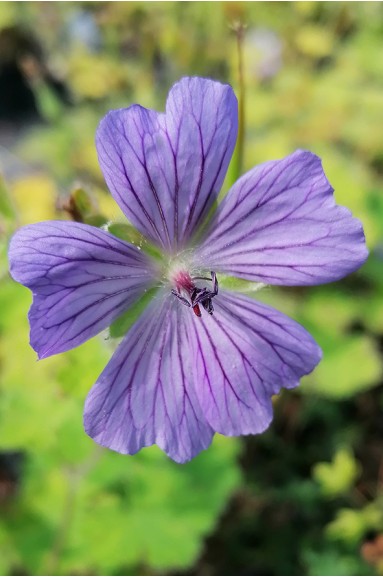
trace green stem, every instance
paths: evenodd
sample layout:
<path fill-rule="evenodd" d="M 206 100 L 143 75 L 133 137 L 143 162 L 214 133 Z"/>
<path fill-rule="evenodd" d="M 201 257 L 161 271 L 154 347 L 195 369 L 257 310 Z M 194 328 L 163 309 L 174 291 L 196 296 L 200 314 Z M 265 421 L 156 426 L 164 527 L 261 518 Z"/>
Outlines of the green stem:
<path fill-rule="evenodd" d="M 237 180 L 243 171 L 244 150 L 245 130 L 245 89 L 244 66 L 244 52 L 243 48 L 244 34 L 246 26 L 242 23 L 238 22 L 233 27 L 236 37 L 238 64 L 238 82 L 239 86 L 238 99 L 238 134 L 235 158 L 235 176 Z"/>

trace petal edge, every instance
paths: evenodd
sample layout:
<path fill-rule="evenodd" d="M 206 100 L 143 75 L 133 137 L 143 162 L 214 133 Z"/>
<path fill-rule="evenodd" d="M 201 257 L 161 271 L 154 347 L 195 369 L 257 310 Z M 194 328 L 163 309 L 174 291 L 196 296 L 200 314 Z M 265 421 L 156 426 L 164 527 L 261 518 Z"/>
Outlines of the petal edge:
<path fill-rule="evenodd" d="M 14 279 L 29 288 L 33 294 L 33 302 L 29 312 L 31 346 L 35 349 L 40 359 L 62 352 L 77 346 L 109 326 L 111 322 L 137 300 L 144 290 L 154 284 L 154 274 L 150 260 L 136 248 L 100 229 L 79 223 L 64 221 L 49 221 L 22 227 L 11 239 L 9 250 L 10 273 Z"/>
<path fill-rule="evenodd" d="M 85 403 L 84 420 L 85 431 L 99 444 L 123 454 L 134 454 L 144 447 L 156 444 L 176 462 L 184 463 L 209 446 L 214 433 L 203 416 L 193 387 L 190 381 L 191 365 L 188 355 L 188 341 L 186 325 L 182 310 L 174 302 L 174 298 L 156 297 L 147 310 L 129 331 L 89 394 Z"/>
<path fill-rule="evenodd" d="M 196 372 L 197 393 L 204 415 L 214 430 L 225 435 L 239 435 L 260 433 L 268 427 L 272 418 L 272 408 L 271 397 L 283 388 L 292 388 L 297 386 L 301 377 L 311 372 L 321 359 L 321 350 L 307 331 L 296 322 L 274 309 L 243 295 L 224 291 L 214 299 L 215 310 L 213 316 L 204 315 L 201 323 L 198 319 L 194 322 L 193 342 L 194 364 Z"/>
<path fill-rule="evenodd" d="M 164 114 L 135 105 L 125 109 L 111 111 L 101 122 L 97 130 L 96 143 L 100 165 L 110 191 L 130 221 L 147 237 L 168 251 L 183 247 L 212 205 L 222 185 L 235 144 L 237 131 L 237 100 L 231 87 L 208 79 L 194 77 L 182 79 L 171 88 L 168 97 Z"/>
<path fill-rule="evenodd" d="M 298 151 L 281 160 L 268 162 L 254 168 L 237 181 L 219 206 L 203 242 L 197 253 L 197 259 L 202 266 L 245 279 L 279 285 L 313 285 L 337 281 L 360 267 L 368 257 L 362 225 L 347 208 L 336 205 L 333 196 L 333 189 L 324 174 L 320 158 L 307 151 Z"/>

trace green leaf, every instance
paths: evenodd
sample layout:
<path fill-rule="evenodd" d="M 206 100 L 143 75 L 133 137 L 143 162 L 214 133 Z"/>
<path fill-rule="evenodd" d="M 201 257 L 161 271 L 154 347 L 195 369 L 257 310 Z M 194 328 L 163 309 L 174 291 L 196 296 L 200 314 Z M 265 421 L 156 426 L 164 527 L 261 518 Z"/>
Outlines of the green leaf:
<path fill-rule="evenodd" d="M 80 489 L 78 507 L 74 517 L 62 569 L 98 567 L 100 573 L 113 574 L 120 566 L 145 564 L 163 570 L 167 568 L 188 566 L 196 557 L 200 549 L 201 540 L 214 526 L 217 515 L 221 512 L 228 497 L 239 481 L 239 473 L 235 463 L 238 447 L 237 440 L 217 436 L 211 448 L 198 456 L 190 463 L 183 465 L 174 464 L 157 447 L 147 448 L 135 456 L 122 456 L 108 451 L 102 452 Z M 96 543 L 98 548 L 91 547 Z"/>
<path fill-rule="evenodd" d="M 383 267 L 382 265 L 383 261 L 382 248 L 378 249 L 373 252 L 371 252 L 368 259 L 362 268 L 360 274 L 364 276 L 370 283 L 375 284 L 381 289 L 383 286 Z"/>
<path fill-rule="evenodd" d="M 331 291 L 326 288 L 314 289 L 308 293 L 302 305 L 302 314 L 305 320 L 309 320 L 311 325 L 333 339 L 343 339 L 345 331 L 352 325 L 352 322 L 360 317 L 360 306 L 354 294 L 350 292 L 342 291 L 340 287 L 334 287 Z"/>
<path fill-rule="evenodd" d="M 360 466 L 349 449 L 340 448 L 335 455 L 332 463 L 319 463 L 314 466 L 313 473 L 314 479 L 320 484 L 323 494 L 329 498 L 333 498 L 347 493 L 353 486 L 360 473 Z"/>
<path fill-rule="evenodd" d="M 365 335 L 344 338 L 335 346 L 330 344 L 330 349 L 324 348 L 324 357 L 312 374 L 303 378 L 301 391 L 305 393 L 316 394 L 335 399 L 342 399 L 351 397 L 358 393 L 369 389 L 377 385 L 381 377 L 382 367 L 381 359 L 374 340 Z"/>
<path fill-rule="evenodd" d="M 381 504 L 374 502 L 360 510 L 355 510 L 346 508 L 339 510 L 334 520 L 326 528 L 326 533 L 329 538 L 333 540 L 337 540 L 349 544 L 355 544 L 362 538 L 367 531 L 380 529 L 383 522 L 383 516 Z"/>
<path fill-rule="evenodd" d="M 54 91 L 49 85 L 49 84 L 43 81 L 41 81 L 35 84 L 35 93 L 37 97 L 38 105 L 42 114 L 44 118 L 50 121 L 53 121 L 59 118 L 63 110 L 63 106 L 60 100 Z"/>
<path fill-rule="evenodd" d="M 356 576 L 369 574 L 370 568 L 363 563 L 361 559 L 350 554 L 344 554 L 326 544 L 326 547 L 317 551 L 313 549 L 307 550 L 303 552 L 302 557 L 304 563 L 308 569 L 305 575 L 310 576 Z M 314 544 L 312 548 L 319 547 Z"/>
<path fill-rule="evenodd" d="M 367 328 L 378 335 L 383 335 L 383 302 L 382 297 L 379 292 L 364 301 L 361 305 L 362 318 L 364 323 L 366 324 Z"/>
<path fill-rule="evenodd" d="M 339 540 L 344 542 L 353 544 L 360 540 L 366 530 L 366 526 L 362 510 L 342 509 L 338 511 L 338 512 L 334 521 L 327 525 L 326 529 L 326 533 L 329 538 L 333 540 Z"/>

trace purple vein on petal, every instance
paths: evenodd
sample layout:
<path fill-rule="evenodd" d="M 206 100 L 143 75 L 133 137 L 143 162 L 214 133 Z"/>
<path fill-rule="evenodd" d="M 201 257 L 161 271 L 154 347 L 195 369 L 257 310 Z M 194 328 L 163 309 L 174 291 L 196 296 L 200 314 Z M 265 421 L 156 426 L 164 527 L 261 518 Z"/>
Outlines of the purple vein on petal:
<path fill-rule="evenodd" d="M 223 181 L 235 143 L 237 127 L 237 103 L 232 89 L 228 86 L 206 79 L 184 78 L 172 88 L 168 97 L 165 114 L 145 109 L 136 105 L 126 109 L 111 111 L 100 124 L 96 140 L 100 164 L 110 190 L 130 221 L 146 236 L 169 252 L 185 247 L 187 242 L 217 196 Z"/>
<path fill-rule="evenodd" d="M 310 372 L 320 360 L 321 352 L 310 335 L 300 325 L 273 309 L 241 295 L 221 291 L 214 301 L 215 309 L 213 316 L 204 315 L 194 322 L 191 342 L 194 354 L 195 377 L 198 397 L 205 416 L 213 429 L 226 435 L 235 435 L 258 433 L 266 428 L 272 417 L 271 397 L 283 387 L 295 387 L 299 382 L 300 377 Z"/>
<path fill-rule="evenodd" d="M 305 151 L 297 151 L 281 161 L 272 161 L 254 168 L 237 181 L 220 204 L 196 253 L 195 262 L 197 266 L 255 281 L 285 285 L 308 285 L 325 283 L 339 279 L 359 268 L 368 256 L 361 223 L 353 217 L 348 209 L 335 205 L 333 190 L 324 174 L 319 157 Z"/>
<path fill-rule="evenodd" d="M 143 447 L 156 443 L 174 460 L 180 462 L 187 461 L 210 444 L 213 433 L 203 416 L 192 383 L 192 369 L 188 341 L 188 323 L 183 310 L 174 299 L 163 296 L 156 298 L 129 332 L 88 396 L 85 411 L 85 428 L 89 435 L 99 443 L 122 453 L 135 453 Z"/>
<path fill-rule="evenodd" d="M 106 328 L 125 311 L 148 289 L 156 283 L 154 264 L 135 247 L 102 230 L 79 223 L 60 221 L 50 221 L 24 227 L 17 232 L 11 241 L 9 254 L 11 275 L 33 291 L 33 301 L 29 314 L 31 333 L 31 344 L 41 358 L 73 348 Z"/>

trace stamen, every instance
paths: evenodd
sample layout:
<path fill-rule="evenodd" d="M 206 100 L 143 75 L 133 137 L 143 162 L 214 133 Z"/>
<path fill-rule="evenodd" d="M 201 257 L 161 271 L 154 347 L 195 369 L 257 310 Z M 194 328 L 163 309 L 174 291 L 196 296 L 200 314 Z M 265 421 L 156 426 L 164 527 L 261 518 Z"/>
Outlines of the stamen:
<path fill-rule="evenodd" d="M 212 300 L 218 293 L 218 281 L 215 272 L 211 271 L 211 278 L 203 277 L 191 277 L 189 273 L 183 270 L 178 270 L 173 276 L 172 281 L 176 287 L 177 290 L 172 289 L 171 293 L 175 296 L 185 305 L 192 308 L 196 316 L 201 317 L 201 311 L 199 305 L 202 305 L 206 312 L 212 315 L 214 311 Z M 194 280 L 204 280 L 212 282 L 212 287 L 210 290 L 206 287 L 202 288 L 198 287 L 194 284 Z M 182 295 L 182 292 L 190 298 L 188 299 Z"/>
<path fill-rule="evenodd" d="M 180 299 L 180 301 L 188 307 L 192 306 L 191 305 L 186 298 L 185 298 L 174 290 L 171 290 L 171 293 L 176 296 L 176 297 Z"/>
<path fill-rule="evenodd" d="M 202 277 L 192 277 L 192 280 L 203 280 L 212 281 L 212 278 Z"/>

